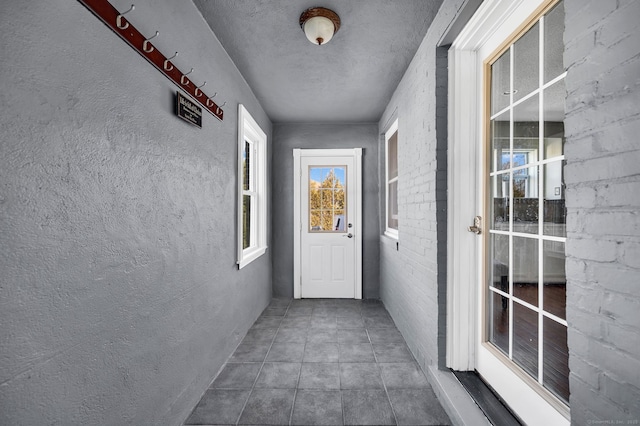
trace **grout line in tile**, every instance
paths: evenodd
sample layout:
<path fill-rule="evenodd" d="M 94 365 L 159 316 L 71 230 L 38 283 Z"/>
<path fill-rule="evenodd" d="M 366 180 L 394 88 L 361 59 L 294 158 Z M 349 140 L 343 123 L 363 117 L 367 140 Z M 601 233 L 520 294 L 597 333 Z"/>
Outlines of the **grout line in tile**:
<path fill-rule="evenodd" d="M 289 418 L 288 425 L 292 425 L 292 421 L 293 415 L 294 410 L 297 397 L 298 390 L 296 385 L 296 387 L 294 390 L 294 397 L 290 412 Z"/>
<path fill-rule="evenodd" d="M 289 419 L 289 425 L 292 425 L 293 419 L 293 415 L 297 398 L 297 396 L 302 369 L 302 368 L 304 364 L 304 355 L 306 348 L 306 337 L 305 339 L 305 346 L 303 350 L 303 354 L 302 359 L 300 363 L 300 367 L 296 384 L 294 391 L 294 397 L 293 402 Z"/>
<path fill-rule="evenodd" d="M 238 425 L 244 411 L 245 410 L 249 400 L 251 397 L 255 388 L 255 386 L 259 378 L 265 364 L 267 358 L 271 350 L 274 343 L 275 343 L 275 339 L 281 326 L 281 322 L 280 322 L 272 339 L 267 352 L 262 362 L 259 370 L 250 390 L 248 397 L 239 413 L 238 418 L 235 423 L 235 425 Z M 285 311 L 285 315 L 289 308 L 290 302 Z"/>
<path fill-rule="evenodd" d="M 380 375 L 380 378 L 383 384 L 384 391 L 390 406 L 393 415 L 394 421 L 397 426 L 398 420 L 396 414 L 395 409 L 390 398 L 386 384 L 384 379 L 382 375 L 382 371 L 375 351 L 369 335 L 369 330 L 367 326 L 366 328 L 367 332 L 374 355 L 376 366 Z"/>

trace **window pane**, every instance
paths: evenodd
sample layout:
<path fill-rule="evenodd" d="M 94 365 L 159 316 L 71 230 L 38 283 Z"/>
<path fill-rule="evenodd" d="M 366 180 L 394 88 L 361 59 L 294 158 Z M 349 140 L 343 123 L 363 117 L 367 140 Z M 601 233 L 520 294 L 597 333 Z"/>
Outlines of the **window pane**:
<path fill-rule="evenodd" d="M 561 157 L 564 153 L 564 144 L 563 131 L 562 127 L 558 128 L 553 128 L 555 124 L 562 126 L 562 122 L 558 123 L 553 123 L 545 122 L 545 135 L 544 144 L 545 148 L 544 155 L 544 159 L 549 159 Z M 546 136 L 547 132 L 553 132 L 555 136 L 551 137 Z"/>
<path fill-rule="evenodd" d="M 564 22 L 564 7 L 562 3 L 558 3 L 545 17 L 544 44 L 544 81 L 545 83 L 557 77 L 564 72 L 563 61 L 563 56 L 564 46 L 563 42 Z"/>
<path fill-rule="evenodd" d="M 252 167 L 251 161 L 251 157 L 250 153 L 251 149 L 251 146 L 249 142 L 245 141 L 244 148 L 242 155 L 243 163 L 243 170 L 242 174 L 243 178 L 243 190 L 251 190 L 250 185 L 251 165 Z"/>
<path fill-rule="evenodd" d="M 507 356 L 509 352 L 509 299 L 495 292 L 490 291 L 491 315 L 489 335 L 489 340 Z"/>
<path fill-rule="evenodd" d="M 321 223 L 321 218 L 320 211 L 311 211 L 310 214 L 310 230 L 313 231 L 318 231 L 322 230 Z"/>
<path fill-rule="evenodd" d="M 553 236 L 566 237 L 566 211 L 564 195 L 563 174 L 563 161 L 556 161 L 544 165 L 544 186 L 545 190 L 544 203 L 543 234 Z"/>
<path fill-rule="evenodd" d="M 538 378 L 538 314 L 534 311 L 517 303 L 513 303 L 514 314 L 513 335 L 513 359 L 518 365 L 531 374 L 534 378 Z"/>
<path fill-rule="evenodd" d="M 509 288 L 509 261 L 508 257 L 509 253 L 509 240 L 508 236 L 499 234 L 491 234 L 491 251 L 493 262 L 491 269 L 490 285 L 506 293 L 510 293 Z"/>
<path fill-rule="evenodd" d="M 343 188 L 337 188 L 334 192 L 334 207 L 337 209 L 344 209 L 345 207 L 345 192 Z"/>
<path fill-rule="evenodd" d="M 343 188 L 346 184 L 346 167 L 335 167 L 333 170 L 334 176 L 333 188 Z"/>
<path fill-rule="evenodd" d="M 514 296 L 535 306 L 538 306 L 538 264 L 538 239 L 518 237 L 513 237 L 513 284 L 513 292 Z"/>
<path fill-rule="evenodd" d="M 323 168 L 322 171 L 322 176 L 321 187 L 324 188 L 333 188 L 334 182 L 334 177 L 333 170 L 329 168 Z"/>
<path fill-rule="evenodd" d="M 564 126 L 563 122 L 565 117 L 564 106 L 564 101 L 566 93 L 564 79 L 544 89 L 544 100 L 543 104 L 544 112 L 544 138 L 563 138 L 564 134 Z M 553 151 L 553 154 L 558 155 L 562 155 L 563 151 Z M 550 158 L 548 155 L 546 158 Z"/>
<path fill-rule="evenodd" d="M 564 98 L 565 92 L 564 79 L 545 89 L 544 94 L 544 114 L 545 120 L 544 127 L 544 144 L 545 148 L 544 159 L 551 159 L 555 158 L 559 160 L 544 165 L 544 235 L 566 237 L 566 213 L 563 175 L 564 177 L 564 162 L 561 157 L 564 153 Z"/>
<path fill-rule="evenodd" d="M 510 150 L 510 115 L 508 111 L 491 121 L 491 125 L 490 129 L 491 133 L 490 139 L 491 147 L 491 151 L 493 154 L 493 158 L 491 170 L 496 171 L 505 170 L 509 168 L 511 163 Z"/>
<path fill-rule="evenodd" d="M 390 180 L 396 178 L 398 175 L 398 169 L 397 146 L 397 137 L 398 133 L 396 132 L 388 139 L 388 175 L 387 179 Z"/>
<path fill-rule="evenodd" d="M 397 181 L 388 184 L 388 211 L 387 213 L 388 221 L 387 227 L 393 229 L 398 229 L 398 214 L 397 191 Z"/>
<path fill-rule="evenodd" d="M 310 190 L 309 191 L 310 202 L 309 207 L 310 205 L 310 210 L 317 210 L 321 208 L 322 204 L 321 195 L 321 191 L 317 187 L 311 186 Z"/>
<path fill-rule="evenodd" d="M 330 210 L 324 210 L 320 212 L 321 220 L 321 230 L 324 231 L 332 231 L 333 229 L 333 212 Z"/>
<path fill-rule="evenodd" d="M 335 210 L 334 212 L 333 223 L 333 229 L 334 231 L 338 231 L 345 232 L 346 228 L 346 218 L 343 210 Z"/>
<path fill-rule="evenodd" d="M 513 232 L 519 232 L 538 234 L 539 201 L 538 196 L 538 167 L 530 167 L 516 170 L 513 171 Z M 518 154 L 514 154 L 514 159 L 518 159 Z"/>
<path fill-rule="evenodd" d="M 309 170 L 309 185 L 310 189 L 315 189 L 320 188 L 321 184 L 323 180 L 323 173 L 322 168 L 314 167 L 310 167 Z"/>
<path fill-rule="evenodd" d="M 510 294 L 509 285 L 509 236 L 498 234 L 491 234 L 491 254 L 493 261 L 491 268 L 490 284 L 500 290 L 506 293 Z"/>
<path fill-rule="evenodd" d="M 510 102 L 510 48 L 495 62 L 491 65 L 491 115 L 494 115 L 508 106 Z"/>
<path fill-rule="evenodd" d="M 568 378 L 569 374 L 568 359 L 567 334 L 567 328 L 553 320 L 545 317 L 543 320 L 543 332 L 544 338 L 543 343 L 544 359 L 543 382 L 544 386 L 551 391 L 568 405 L 569 399 L 569 382 Z"/>
<path fill-rule="evenodd" d="M 242 227 L 242 231 L 243 249 L 250 247 L 251 243 L 251 196 L 247 195 L 243 195 L 243 204 Z"/>
<path fill-rule="evenodd" d="M 563 319 L 566 319 L 566 283 L 565 260 L 565 243 L 553 241 L 543 241 L 544 282 L 544 294 L 543 296 L 544 310 Z"/>
<path fill-rule="evenodd" d="M 327 189 L 323 189 L 322 191 L 321 189 L 322 208 L 327 209 L 331 209 L 333 206 L 333 190 Z"/>
<path fill-rule="evenodd" d="M 516 42 L 513 47 L 514 53 L 514 74 L 513 78 L 514 82 L 514 102 L 524 97 L 539 87 L 539 29 L 540 25 L 536 24 L 519 39 Z"/>
<path fill-rule="evenodd" d="M 490 185 L 491 197 L 490 206 L 490 228 L 494 230 L 509 231 L 509 200 L 508 196 L 509 192 L 509 183 L 510 173 L 503 173 L 492 177 Z"/>
<path fill-rule="evenodd" d="M 514 158 L 513 167 L 521 165 L 534 163 L 538 160 L 539 140 L 540 135 L 539 126 L 539 96 L 535 95 L 518 105 L 514 107 L 513 115 L 514 121 L 514 140 L 513 145 L 514 153 L 518 152 L 523 154 L 519 159 Z"/>

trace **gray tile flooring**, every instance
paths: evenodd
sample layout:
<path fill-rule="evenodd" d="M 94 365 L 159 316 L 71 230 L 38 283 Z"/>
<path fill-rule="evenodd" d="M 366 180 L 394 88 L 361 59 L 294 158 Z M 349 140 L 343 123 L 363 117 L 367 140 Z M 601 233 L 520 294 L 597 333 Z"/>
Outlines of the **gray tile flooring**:
<path fill-rule="evenodd" d="M 376 301 L 336 300 L 330 299 L 302 300 L 274 299 L 254 324 L 192 412 L 184 425 L 440 425 L 451 424 L 426 378 L 406 346 L 403 338 L 382 304 Z"/>

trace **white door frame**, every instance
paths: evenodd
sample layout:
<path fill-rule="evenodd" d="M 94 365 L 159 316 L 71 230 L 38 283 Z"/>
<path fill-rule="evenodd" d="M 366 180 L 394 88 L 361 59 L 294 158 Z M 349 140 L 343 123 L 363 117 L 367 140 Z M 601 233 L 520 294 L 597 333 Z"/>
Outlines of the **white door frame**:
<path fill-rule="evenodd" d="M 483 171 L 484 154 L 481 150 L 484 131 L 483 115 L 483 70 L 478 65 L 480 52 L 483 47 L 494 45 L 496 49 L 504 40 L 503 32 L 496 34 L 497 28 L 506 22 L 514 27 L 509 33 L 515 31 L 545 0 L 485 0 L 453 43 L 449 53 L 448 187 L 447 308 L 447 366 L 455 370 L 466 371 L 477 369 L 490 372 L 492 376 L 491 385 L 522 420 L 529 424 L 569 425 L 568 412 L 557 406 L 551 408 L 549 402 L 538 393 L 536 389 L 525 384 L 527 377 L 520 375 L 492 354 L 493 347 L 482 341 L 483 332 L 484 298 L 478 288 L 484 277 L 483 264 L 483 238 L 467 231 L 476 215 L 483 215 L 482 207 L 485 195 Z"/>
<path fill-rule="evenodd" d="M 326 157 L 341 157 L 350 156 L 354 157 L 355 171 L 354 169 L 356 198 L 354 209 L 354 222 L 353 233 L 355 240 L 355 290 L 354 288 L 355 299 L 362 299 L 362 148 L 342 149 L 301 149 L 297 148 L 293 149 L 294 163 L 293 172 L 294 170 L 294 221 L 293 225 L 294 233 L 294 299 L 301 299 L 301 233 L 302 229 L 301 220 L 301 209 L 300 205 L 301 199 L 301 157 L 309 156 L 313 157 L 317 156 Z"/>

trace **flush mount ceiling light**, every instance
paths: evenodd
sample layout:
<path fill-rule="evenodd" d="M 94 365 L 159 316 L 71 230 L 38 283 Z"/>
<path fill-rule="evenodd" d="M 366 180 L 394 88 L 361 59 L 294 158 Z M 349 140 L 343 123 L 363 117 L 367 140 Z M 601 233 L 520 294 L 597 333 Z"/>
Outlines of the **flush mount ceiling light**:
<path fill-rule="evenodd" d="M 309 41 L 315 44 L 320 45 L 325 44 L 330 41 L 333 36 L 340 28 L 340 19 L 338 15 L 331 10 L 321 7 L 314 7 L 306 10 L 301 14 L 299 23 Z"/>

